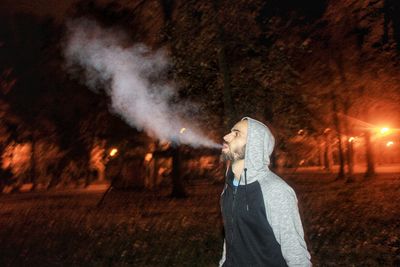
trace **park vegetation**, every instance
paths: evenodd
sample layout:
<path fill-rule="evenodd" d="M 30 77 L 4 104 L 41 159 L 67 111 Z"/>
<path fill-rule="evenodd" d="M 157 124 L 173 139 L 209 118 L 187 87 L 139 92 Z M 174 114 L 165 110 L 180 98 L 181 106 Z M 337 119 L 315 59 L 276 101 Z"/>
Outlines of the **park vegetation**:
<path fill-rule="evenodd" d="M 290 1 L 223 1 L 142 0 L 123 5 L 116 1 L 106 4 L 100 4 L 94 1 L 79 1 L 67 12 L 70 18 L 86 17 L 95 20 L 105 27 L 116 27 L 125 31 L 134 43 L 143 43 L 154 49 L 165 48 L 172 63 L 167 77 L 176 83 L 179 99 L 193 101 L 201 107 L 201 112 L 194 117 L 212 139 L 219 142 L 223 134 L 241 117 L 250 116 L 266 122 L 273 130 L 278 142 L 273 157 L 273 168 L 296 168 L 300 166 L 318 166 L 332 173 L 334 164 L 339 166 L 336 177 L 350 182 L 354 180 L 354 166 L 362 164 L 366 178 L 374 178 L 377 164 L 399 162 L 399 119 L 400 84 L 399 80 L 400 22 L 397 15 L 400 11 L 400 3 L 391 0 L 365 1 Z M 182 180 L 189 173 L 193 176 L 203 175 L 206 167 L 207 175 L 216 176 L 221 175 L 221 167 L 216 153 L 205 150 L 194 151 L 187 147 L 176 148 L 163 144 L 128 126 L 119 118 L 108 111 L 109 101 L 105 93 L 94 93 L 65 71 L 62 51 L 66 25 L 50 17 L 46 18 L 24 13 L 5 15 L 0 34 L 0 118 L 1 190 L 18 190 L 24 183 L 32 183 L 32 189 L 50 189 L 67 185 L 86 186 L 98 180 L 112 180 L 121 187 L 153 188 L 162 183 L 164 177 L 172 176 L 173 196 L 185 196 Z M 111 157 L 109 152 L 118 147 L 118 157 Z"/>

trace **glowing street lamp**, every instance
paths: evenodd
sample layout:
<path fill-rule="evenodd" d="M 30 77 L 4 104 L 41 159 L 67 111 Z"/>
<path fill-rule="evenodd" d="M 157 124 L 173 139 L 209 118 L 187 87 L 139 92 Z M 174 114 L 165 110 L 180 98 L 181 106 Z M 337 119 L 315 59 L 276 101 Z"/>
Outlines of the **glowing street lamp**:
<path fill-rule="evenodd" d="M 113 157 L 118 153 L 118 149 L 114 148 L 112 149 L 111 150 L 109 154 L 112 158 Z"/>
<path fill-rule="evenodd" d="M 151 153 L 147 153 L 145 156 L 145 160 L 146 162 L 150 162 L 152 160 L 153 156 L 153 154 Z"/>
<path fill-rule="evenodd" d="M 386 135 L 390 133 L 390 128 L 386 127 L 384 127 L 380 129 L 380 133 L 383 135 Z"/>

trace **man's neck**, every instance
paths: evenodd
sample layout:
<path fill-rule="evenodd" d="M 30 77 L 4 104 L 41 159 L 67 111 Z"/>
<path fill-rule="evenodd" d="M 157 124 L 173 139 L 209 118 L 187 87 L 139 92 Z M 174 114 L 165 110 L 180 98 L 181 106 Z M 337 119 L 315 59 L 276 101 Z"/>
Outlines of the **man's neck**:
<path fill-rule="evenodd" d="M 240 176 L 242 173 L 244 169 L 244 160 L 240 160 L 232 162 L 232 172 L 234 173 L 235 179 L 240 180 Z"/>

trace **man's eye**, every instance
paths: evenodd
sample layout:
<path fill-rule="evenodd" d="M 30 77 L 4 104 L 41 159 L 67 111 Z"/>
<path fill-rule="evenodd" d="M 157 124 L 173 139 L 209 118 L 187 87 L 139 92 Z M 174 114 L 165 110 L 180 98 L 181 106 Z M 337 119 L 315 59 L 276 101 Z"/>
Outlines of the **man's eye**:
<path fill-rule="evenodd" d="M 234 136 L 237 137 L 238 136 L 238 132 L 234 132 Z"/>

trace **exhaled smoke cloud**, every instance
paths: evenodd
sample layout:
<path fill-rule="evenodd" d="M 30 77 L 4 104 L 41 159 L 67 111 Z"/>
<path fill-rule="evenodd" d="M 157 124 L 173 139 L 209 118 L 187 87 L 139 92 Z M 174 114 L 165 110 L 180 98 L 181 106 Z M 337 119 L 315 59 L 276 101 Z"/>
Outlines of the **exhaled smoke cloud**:
<path fill-rule="evenodd" d="M 93 21 L 82 19 L 68 22 L 68 32 L 67 41 L 64 52 L 68 69 L 72 70 L 77 64 L 85 70 L 85 83 L 94 90 L 98 88 L 104 88 L 111 99 L 112 105 L 112 111 L 120 115 L 130 126 L 146 131 L 149 135 L 162 140 L 168 140 L 193 146 L 220 147 L 206 137 L 193 125 L 189 125 L 182 115 L 190 111 L 194 106 L 189 103 L 171 103 L 176 95 L 172 86 L 160 78 L 168 66 L 168 61 L 163 51 L 151 51 L 143 45 L 124 46 L 124 34 L 113 29 L 103 29 Z"/>

